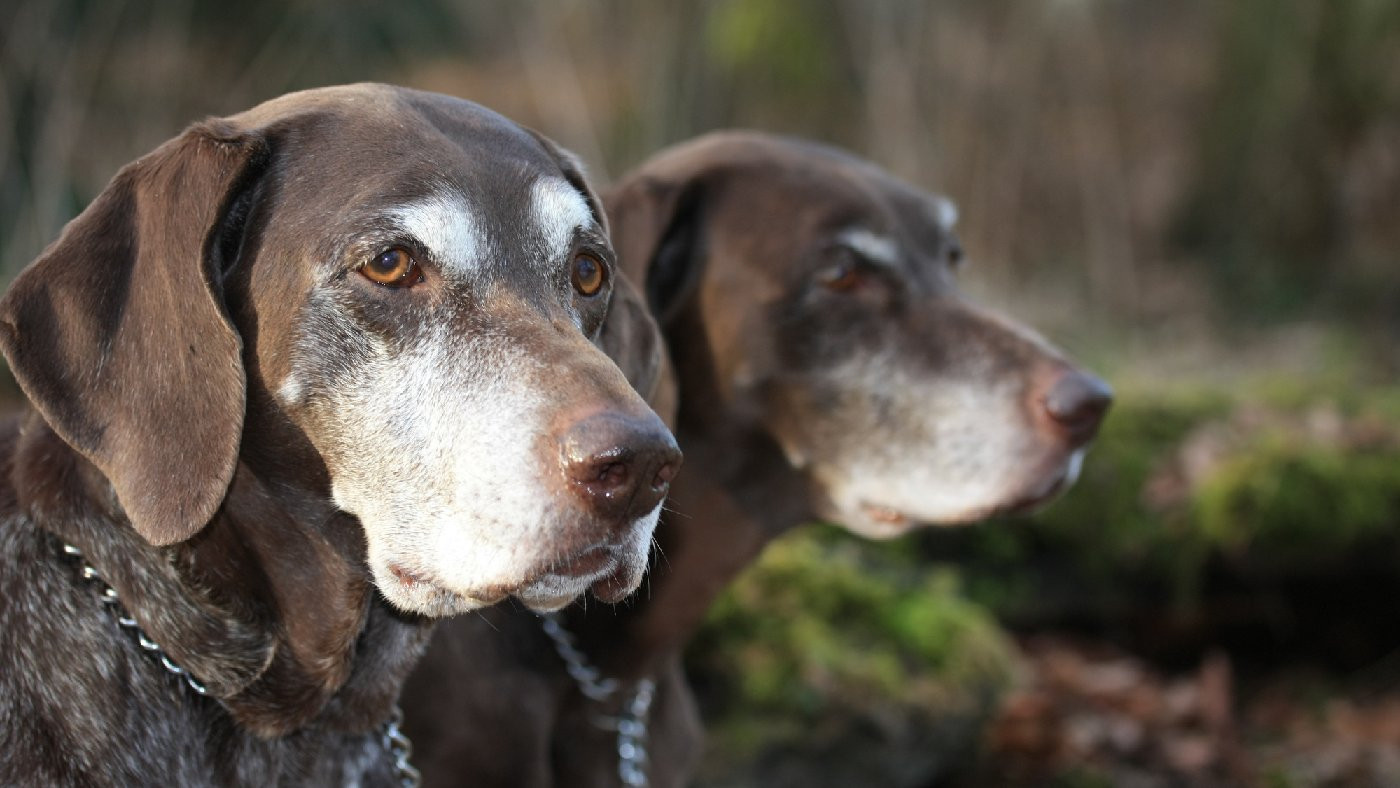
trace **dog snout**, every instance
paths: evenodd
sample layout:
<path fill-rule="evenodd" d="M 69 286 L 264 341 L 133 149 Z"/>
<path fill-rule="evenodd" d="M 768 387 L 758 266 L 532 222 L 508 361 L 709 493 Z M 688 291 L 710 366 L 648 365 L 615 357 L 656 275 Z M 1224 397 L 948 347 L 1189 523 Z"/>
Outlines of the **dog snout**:
<path fill-rule="evenodd" d="M 1059 369 L 1053 376 L 1039 401 L 1045 413 L 1056 426 L 1063 430 L 1073 445 L 1083 445 L 1094 437 L 1112 401 L 1112 391 L 1109 385 L 1098 377 L 1078 369 Z"/>
<path fill-rule="evenodd" d="M 563 471 L 571 489 L 596 517 L 623 526 L 654 509 L 668 493 L 670 484 L 681 464 L 682 456 L 674 438 L 653 413 L 648 419 L 610 413 L 595 415 L 581 420 L 567 429 L 561 438 Z"/>

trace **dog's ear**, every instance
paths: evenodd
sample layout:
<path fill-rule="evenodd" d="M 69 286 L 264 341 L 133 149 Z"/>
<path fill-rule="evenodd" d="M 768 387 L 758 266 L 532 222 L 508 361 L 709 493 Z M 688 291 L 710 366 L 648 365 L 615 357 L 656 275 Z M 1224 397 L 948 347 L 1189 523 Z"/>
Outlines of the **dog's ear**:
<path fill-rule="evenodd" d="M 43 254 L 20 273 L 0 303 L 0 346 L 22 388 L 49 425 L 111 481 L 118 501 L 137 532 L 157 546 L 188 539 L 210 520 L 225 497 L 237 460 L 245 408 L 245 376 L 241 361 L 241 339 L 226 313 L 219 274 L 225 257 L 237 254 L 248 206 L 242 196 L 267 160 L 266 143 L 219 120 L 196 125 L 123 169 Z"/>
<path fill-rule="evenodd" d="M 669 362 L 660 331 L 642 298 L 625 274 L 615 277 L 608 315 L 601 328 L 597 343 L 621 370 L 631 385 L 669 426 L 672 422 L 676 403 L 673 388 L 673 376 L 669 374 Z"/>
<path fill-rule="evenodd" d="M 604 198 L 612 226 L 611 237 L 624 268 L 645 283 L 648 304 L 663 329 L 671 323 L 693 296 L 700 281 L 705 258 L 702 231 L 705 184 L 700 178 L 678 182 L 641 175 L 625 180 Z"/>

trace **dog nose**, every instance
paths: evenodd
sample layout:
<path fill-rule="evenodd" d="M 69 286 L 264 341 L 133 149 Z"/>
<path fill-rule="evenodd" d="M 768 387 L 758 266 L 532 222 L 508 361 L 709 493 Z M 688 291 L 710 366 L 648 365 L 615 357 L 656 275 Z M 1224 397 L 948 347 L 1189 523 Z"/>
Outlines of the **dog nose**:
<path fill-rule="evenodd" d="M 652 510 L 663 500 L 682 461 L 682 455 L 672 435 L 656 417 L 641 419 L 620 414 L 606 413 L 585 418 L 569 428 L 561 438 L 563 471 L 570 486 L 596 516 L 620 525 L 630 522 Z"/>
<path fill-rule="evenodd" d="M 1079 370 L 1071 369 L 1063 372 L 1044 395 L 1042 402 L 1044 409 L 1054 422 L 1063 428 L 1074 443 L 1078 445 L 1086 443 L 1094 437 L 1112 401 L 1112 390 L 1106 382 L 1096 376 Z"/>

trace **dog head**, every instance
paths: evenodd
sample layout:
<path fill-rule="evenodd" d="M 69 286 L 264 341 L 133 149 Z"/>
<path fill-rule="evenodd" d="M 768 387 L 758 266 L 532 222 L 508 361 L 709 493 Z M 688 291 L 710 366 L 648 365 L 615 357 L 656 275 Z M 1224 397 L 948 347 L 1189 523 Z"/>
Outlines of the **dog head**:
<path fill-rule="evenodd" d="M 399 608 L 429 615 L 456 613 L 514 594 L 536 609 L 556 608 L 589 589 L 618 599 L 639 583 L 662 498 L 680 459 L 673 438 L 598 345 L 611 343 L 644 386 L 657 364 L 636 342 L 608 338 L 655 332 L 643 310 L 620 308 L 617 319 L 641 324 L 608 327 L 610 301 L 635 298 L 618 275 L 601 211 L 573 159 L 550 143 L 476 104 L 377 84 L 294 93 L 232 117 L 203 122 L 125 169 L 45 254 L 21 274 L 0 304 L 0 342 L 26 394 L 57 433 L 105 473 L 134 529 L 157 545 L 187 540 L 216 514 L 240 460 L 281 487 L 305 488 L 357 517 L 364 529 L 369 567 L 384 596 Z"/>
<path fill-rule="evenodd" d="M 625 266 L 646 280 L 649 300 L 662 325 L 683 384 L 679 428 L 694 448 L 722 423 L 764 436 L 810 482 L 815 513 L 868 536 L 893 536 L 916 524 L 960 523 L 1038 506 L 1071 483 L 1110 400 L 1109 389 L 1028 328 L 968 303 L 955 284 L 963 252 L 952 230 L 957 216 L 951 202 L 911 187 L 864 161 L 815 144 L 745 133 L 724 133 L 681 145 L 653 159 L 607 196 L 614 239 Z"/>

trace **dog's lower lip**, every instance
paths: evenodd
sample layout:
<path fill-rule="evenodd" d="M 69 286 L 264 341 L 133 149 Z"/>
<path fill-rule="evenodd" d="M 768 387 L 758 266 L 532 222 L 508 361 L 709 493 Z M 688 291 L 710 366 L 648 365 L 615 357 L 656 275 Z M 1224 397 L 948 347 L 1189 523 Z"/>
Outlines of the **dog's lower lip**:
<path fill-rule="evenodd" d="M 581 552 L 555 569 L 550 573 L 556 575 L 576 578 L 596 574 L 604 569 L 615 560 L 610 546 L 604 545 L 597 545 Z"/>
<path fill-rule="evenodd" d="M 409 588 L 415 587 L 424 582 L 422 578 L 397 564 L 391 564 L 389 567 L 391 573 L 400 583 Z"/>
<path fill-rule="evenodd" d="M 883 525 L 894 526 L 906 526 L 910 521 L 909 517 L 895 509 L 888 507 L 871 504 L 866 504 L 863 508 L 866 515 L 871 519 Z"/>
<path fill-rule="evenodd" d="M 859 514 L 866 524 L 861 531 L 876 538 L 896 536 L 906 531 L 916 522 L 915 518 L 904 512 L 893 507 L 861 500 L 859 504 Z"/>
<path fill-rule="evenodd" d="M 617 603 L 629 596 L 634 589 L 624 568 L 619 566 L 605 576 L 594 583 L 590 590 L 594 597 L 606 603 Z"/>

